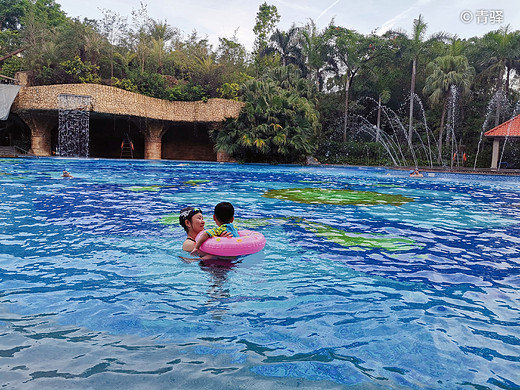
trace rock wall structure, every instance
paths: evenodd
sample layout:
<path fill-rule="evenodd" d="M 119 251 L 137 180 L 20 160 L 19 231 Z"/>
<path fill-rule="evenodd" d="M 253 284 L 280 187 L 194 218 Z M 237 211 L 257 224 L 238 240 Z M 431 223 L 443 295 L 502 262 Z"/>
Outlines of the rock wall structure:
<path fill-rule="evenodd" d="M 190 158 L 188 148 L 176 143 L 174 138 L 168 137 L 169 145 L 162 145 L 163 136 L 169 131 L 176 128 L 182 128 L 189 132 L 191 128 L 204 129 L 221 126 L 225 119 L 238 117 L 244 103 L 223 99 L 210 99 L 206 102 L 200 101 L 193 102 L 169 101 L 153 98 L 109 86 L 93 84 L 64 84 L 60 85 L 22 87 L 10 110 L 20 116 L 31 130 L 32 152 L 39 156 L 50 156 L 52 152 L 52 138 L 51 133 L 56 126 L 58 115 L 58 97 L 62 94 L 85 96 L 90 96 L 90 106 L 81 108 L 101 117 L 108 118 L 128 118 L 144 137 L 144 159 L 162 159 L 163 150 L 169 151 L 169 154 L 179 159 Z M 218 151 L 208 152 L 217 160 L 227 160 L 228 156 Z M 192 139 L 189 143 L 191 149 L 197 145 Z M 201 145 L 202 149 L 208 149 L 208 144 Z M 212 159 L 206 152 L 205 159 Z M 125 131 L 121 130 L 121 138 Z M 190 138 L 189 134 L 183 138 Z"/>

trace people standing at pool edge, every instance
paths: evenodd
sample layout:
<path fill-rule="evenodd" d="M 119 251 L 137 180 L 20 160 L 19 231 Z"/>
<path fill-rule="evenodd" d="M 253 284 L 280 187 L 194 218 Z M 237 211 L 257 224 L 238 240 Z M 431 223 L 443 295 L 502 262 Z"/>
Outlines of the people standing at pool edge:
<path fill-rule="evenodd" d="M 187 207 L 181 210 L 179 218 L 179 222 L 186 232 L 187 236 L 183 244 L 182 249 L 187 252 L 191 252 L 195 245 L 195 239 L 198 234 L 199 233 L 204 230 L 204 226 L 205 222 L 203 218 L 202 212 L 201 208 Z"/>
<path fill-rule="evenodd" d="M 191 252 L 192 255 L 197 253 L 200 247 L 208 238 L 216 236 L 227 236 L 238 237 L 240 236 L 236 228 L 233 224 L 234 218 L 234 208 L 232 204 L 228 202 L 221 202 L 215 206 L 213 218 L 218 227 L 214 229 L 210 229 L 203 232 L 196 241 L 192 251 Z"/>

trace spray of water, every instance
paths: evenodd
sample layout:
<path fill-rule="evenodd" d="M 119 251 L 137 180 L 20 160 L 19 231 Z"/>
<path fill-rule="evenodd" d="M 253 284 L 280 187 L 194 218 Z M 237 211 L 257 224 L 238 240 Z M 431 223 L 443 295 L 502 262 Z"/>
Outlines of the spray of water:
<path fill-rule="evenodd" d="M 446 143 L 447 149 L 451 150 L 450 157 L 450 166 L 452 169 L 456 157 L 458 162 L 458 157 L 456 151 L 457 143 L 455 131 L 456 117 L 456 110 L 458 95 L 458 90 L 455 85 L 451 85 L 448 97 L 448 108 L 446 126 Z"/>
<path fill-rule="evenodd" d="M 353 126 L 356 132 L 363 132 L 372 136 L 376 141 L 380 143 L 387 152 L 395 166 L 404 166 L 408 165 L 406 155 L 412 158 L 414 166 L 417 166 L 419 157 L 427 161 L 429 166 L 433 168 L 433 163 L 431 141 L 433 134 L 427 124 L 424 109 L 422 103 L 417 95 L 414 95 L 414 103 L 419 108 L 415 111 L 421 113 L 421 121 L 418 122 L 421 128 L 422 134 L 418 130 L 417 126 L 411 127 L 415 135 L 414 140 L 418 140 L 417 145 L 412 144 L 412 140 L 408 137 L 408 128 L 402 121 L 397 113 L 385 105 L 381 105 L 374 99 L 370 97 L 365 97 L 359 100 L 359 102 L 365 101 L 376 107 L 375 109 L 380 108 L 382 113 L 381 128 L 379 129 L 364 118 L 360 117 L 355 120 Z M 402 147 L 403 143 L 408 147 L 405 151 Z M 426 137 L 427 145 L 423 142 Z"/>

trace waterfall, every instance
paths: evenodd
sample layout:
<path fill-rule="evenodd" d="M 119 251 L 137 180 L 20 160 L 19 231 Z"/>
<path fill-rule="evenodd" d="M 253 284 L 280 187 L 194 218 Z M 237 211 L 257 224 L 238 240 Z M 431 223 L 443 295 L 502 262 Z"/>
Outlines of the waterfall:
<path fill-rule="evenodd" d="M 58 146 L 57 155 L 67 157 L 88 157 L 89 153 L 89 122 L 91 102 L 91 97 L 78 95 L 64 94 L 58 96 L 59 123 L 58 130 Z"/>

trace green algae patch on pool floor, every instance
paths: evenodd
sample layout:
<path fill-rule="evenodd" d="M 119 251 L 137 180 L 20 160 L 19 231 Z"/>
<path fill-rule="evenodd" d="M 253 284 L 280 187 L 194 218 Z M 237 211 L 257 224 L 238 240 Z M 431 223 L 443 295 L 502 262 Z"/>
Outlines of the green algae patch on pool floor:
<path fill-rule="evenodd" d="M 152 185 L 150 186 L 135 186 L 127 188 L 128 190 L 136 192 L 151 191 L 156 192 L 163 188 L 169 188 L 178 187 L 178 185 Z"/>
<path fill-rule="evenodd" d="M 409 250 L 416 247 L 415 241 L 407 238 L 392 237 L 381 234 L 348 232 L 338 229 L 333 228 L 330 226 L 318 223 L 302 220 L 301 225 L 304 229 L 341 246 L 346 247 L 352 250 L 381 249 L 389 251 L 398 251 Z"/>
<path fill-rule="evenodd" d="M 361 232 L 348 232 L 340 229 L 334 228 L 330 225 L 309 221 L 303 218 L 293 217 L 288 217 L 284 218 L 273 218 L 245 219 L 237 221 L 239 228 L 246 228 L 251 229 L 273 225 L 280 225 L 287 224 L 299 227 L 319 237 L 351 250 L 358 251 L 364 251 L 372 249 L 380 249 L 391 252 L 400 251 L 405 251 L 415 248 L 419 245 L 412 239 L 376 233 Z"/>
<path fill-rule="evenodd" d="M 179 187 L 182 185 L 152 185 L 148 186 L 135 186 L 127 188 L 128 190 L 136 192 L 150 191 L 155 192 L 160 191 L 160 189 L 167 188 Z M 211 180 L 190 180 L 183 182 L 183 185 L 190 186 L 196 186 L 205 183 L 211 182 Z"/>
<path fill-rule="evenodd" d="M 179 223 L 179 214 L 169 214 L 162 217 L 157 221 L 160 223 L 166 225 L 178 225 Z"/>
<path fill-rule="evenodd" d="M 284 189 L 270 190 L 263 194 L 264 197 L 284 200 L 288 200 L 300 203 L 315 204 L 352 205 L 356 205 L 367 206 L 391 204 L 389 205 L 399 206 L 414 200 L 406 196 L 367 191 L 360 191 L 345 189 L 298 188 Z"/>
<path fill-rule="evenodd" d="M 318 237 L 334 243 L 343 247 L 351 251 L 365 251 L 375 249 L 385 250 L 389 252 L 404 251 L 416 248 L 418 245 L 414 240 L 405 238 L 376 233 L 369 233 L 349 232 L 335 228 L 329 225 L 310 221 L 297 217 L 287 217 L 283 218 L 265 218 L 239 219 L 235 220 L 238 230 L 245 229 L 256 229 L 271 225 L 284 225 L 297 226 Z M 179 221 L 178 214 L 169 214 L 160 218 L 157 222 L 164 225 L 178 225 Z"/>
<path fill-rule="evenodd" d="M 195 186 L 203 183 L 207 183 L 211 181 L 212 180 L 204 180 L 200 179 L 202 180 L 189 180 L 184 182 L 183 184 L 187 185 L 191 185 Z"/>

